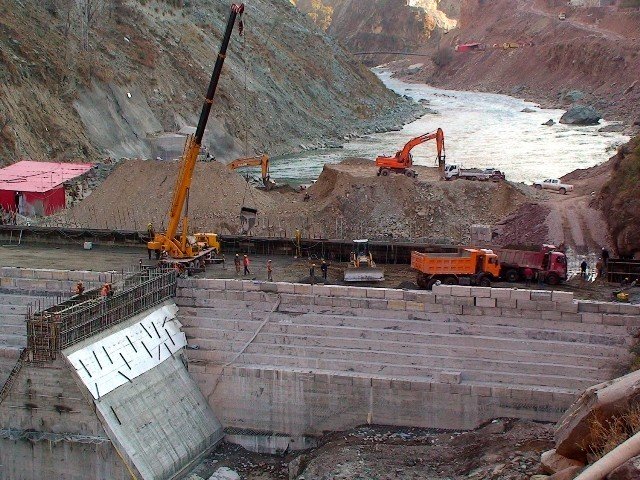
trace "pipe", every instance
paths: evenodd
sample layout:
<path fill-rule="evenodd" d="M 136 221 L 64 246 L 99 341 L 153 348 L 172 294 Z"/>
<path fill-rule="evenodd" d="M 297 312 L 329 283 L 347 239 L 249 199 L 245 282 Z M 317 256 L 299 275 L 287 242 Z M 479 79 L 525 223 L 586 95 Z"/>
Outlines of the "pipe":
<path fill-rule="evenodd" d="M 640 431 L 613 450 L 591 465 L 573 480 L 603 480 L 607 475 L 633 457 L 640 455 Z"/>

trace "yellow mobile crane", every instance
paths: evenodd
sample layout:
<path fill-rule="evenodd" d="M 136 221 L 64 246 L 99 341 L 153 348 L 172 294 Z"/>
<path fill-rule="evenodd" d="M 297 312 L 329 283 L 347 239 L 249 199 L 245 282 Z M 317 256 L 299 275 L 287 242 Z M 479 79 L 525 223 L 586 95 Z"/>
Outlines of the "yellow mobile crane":
<path fill-rule="evenodd" d="M 189 262 L 200 258 L 213 252 L 219 252 L 220 246 L 217 234 L 211 233 L 197 233 L 190 237 L 188 231 L 188 201 L 190 188 L 196 161 L 200 151 L 204 133 L 221 73 L 227 49 L 236 19 L 240 15 L 239 28 L 240 36 L 243 32 L 243 25 L 241 17 L 244 11 L 244 4 L 232 4 L 230 14 L 222 42 L 214 68 L 195 134 L 189 136 L 186 141 L 177 177 L 172 201 L 169 213 L 169 223 L 165 233 L 156 233 L 152 240 L 148 242 L 148 249 L 155 251 L 158 258 L 164 252 L 175 262 Z M 177 231 L 182 222 L 182 232 Z"/>

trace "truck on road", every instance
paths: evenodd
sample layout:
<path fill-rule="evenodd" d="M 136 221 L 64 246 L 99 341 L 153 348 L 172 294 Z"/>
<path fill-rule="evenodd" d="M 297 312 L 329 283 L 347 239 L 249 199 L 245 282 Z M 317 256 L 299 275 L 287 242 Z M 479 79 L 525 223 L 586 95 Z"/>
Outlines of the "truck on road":
<path fill-rule="evenodd" d="M 464 169 L 455 164 L 450 164 L 445 167 L 444 176 L 446 180 L 450 180 L 460 178 L 475 181 L 489 181 L 487 180 L 497 181 L 504 180 L 505 176 L 498 170 L 492 168 L 483 170 L 475 168 L 469 169 Z"/>
<path fill-rule="evenodd" d="M 504 249 L 493 249 L 494 253 L 498 256 L 500 267 L 500 273 L 499 277 L 509 282 L 516 282 L 525 279 L 524 271 L 528 268 L 531 269 L 535 276 L 550 285 L 556 285 L 567 279 L 567 261 L 565 253 L 559 250 L 554 245 L 543 245 L 539 251 L 535 251 Z"/>
<path fill-rule="evenodd" d="M 462 284 L 471 285 L 490 286 L 493 279 L 498 279 L 500 272 L 500 267 L 497 255 L 490 250 L 468 248 L 456 253 L 423 253 L 415 251 L 411 251 L 411 267 L 418 272 L 417 277 L 417 284 L 422 288 L 431 289 L 438 281 L 447 285 L 453 285 Z"/>
<path fill-rule="evenodd" d="M 560 180 L 556 179 L 544 179 L 546 180 L 538 181 L 534 182 L 533 186 L 538 190 L 545 189 L 556 191 L 562 194 L 573 191 L 574 188 L 573 185 L 567 184 L 563 184 Z"/>

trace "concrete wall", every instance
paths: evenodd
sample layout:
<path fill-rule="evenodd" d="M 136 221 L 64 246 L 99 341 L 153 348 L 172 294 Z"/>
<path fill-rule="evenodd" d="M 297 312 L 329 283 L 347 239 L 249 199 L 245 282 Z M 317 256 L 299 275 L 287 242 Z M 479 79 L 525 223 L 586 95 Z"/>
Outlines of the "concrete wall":
<path fill-rule="evenodd" d="M 177 299 L 188 343 L 199 348 L 188 351 L 189 369 L 225 427 L 293 435 L 314 435 L 326 430 L 337 430 L 364 423 L 370 423 L 462 429 L 472 428 L 489 419 L 505 416 L 555 422 L 583 388 L 615 376 L 629 360 L 628 348 L 639 323 L 640 306 L 575 301 L 571 292 L 439 286 L 431 292 L 264 283 L 230 280 L 189 279 L 181 281 Z"/>
<path fill-rule="evenodd" d="M 19 372 L 8 395 L 0 405 L 0 479 L 22 480 L 61 479 L 67 480 L 106 479 L 124 480 L 131 478 L 118 456 L 102 426 L 61 359 L 45 366 L 26 364 Z"/>

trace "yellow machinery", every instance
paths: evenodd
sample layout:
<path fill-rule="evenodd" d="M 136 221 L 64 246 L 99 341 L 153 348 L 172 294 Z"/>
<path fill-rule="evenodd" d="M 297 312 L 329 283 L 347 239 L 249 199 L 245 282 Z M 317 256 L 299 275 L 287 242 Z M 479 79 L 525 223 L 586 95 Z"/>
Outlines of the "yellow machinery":
<path fill-rule="evenodd" d="M 353 240 L 354 249 L 351 253 L 349 266 L 344 272 L 344 282 L 378 282 L 384 280 L 384 271 L 376 266 L 368 247 L 368 239 Z"/>
<path fill-rule="evenodd" d="M 239 168 L 254 166 L 261 166 L 262 181 L 266 190 L 271 190 L 276 184 L 270 179 L 269 168 L 270 160 L 269 155 L 263 154 L 259 156 L 240 158 L 235 160 L 227 165 L 230 169 L 235 170 Z"/>
<path fill-rule="evenodd" d="M 148 242 L 148 249 L 156 251 L 156 257 L 160 257 L 163 251 L 174 261 L 187 262 L 197 259 L 215 251 L 220 252 L 220 245 L 217 234 L 211 233 L 197 233 L 189 236 L 188 207 L 189 193 L 196 161 L 200 152 L 203 137 L 225 58 L 227 49 L 236 19 L 244 13 L 244 4 L 232 4 L 230 14 L 218 56 L 214 68 L 195 134 L 190 135 L 187 139 L 181 160 L 169 214 L 169 223 L 165 233 L 157 233 L 152 240 Z M 242 20 L 239 21 L 239 29 L 241 36 L 243 28 Z M 183 231 L 178 232 L 181 222 Z"/>

